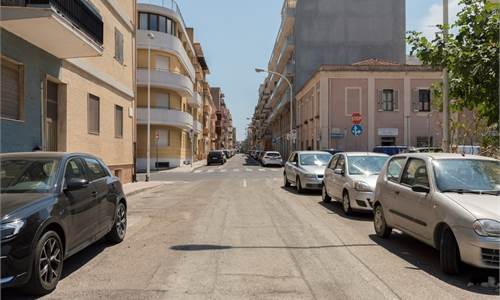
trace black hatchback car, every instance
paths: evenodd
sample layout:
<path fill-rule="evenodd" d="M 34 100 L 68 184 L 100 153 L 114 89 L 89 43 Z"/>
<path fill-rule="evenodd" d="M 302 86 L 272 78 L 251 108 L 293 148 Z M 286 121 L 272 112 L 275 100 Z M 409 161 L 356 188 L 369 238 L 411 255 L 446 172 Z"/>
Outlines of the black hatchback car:
<path fill-rule="evenodd" d="M 1 287 L 21 287 L 30 294 L 41 295 L 49 293 L 55 289 L 62 273 L 63 263 L 65 259 L 105 236 L 111 243 L 119 243 L 125 238 L 127 219 L 126 215 L 127 207 L 125 196 L 119 179 L 111 175 L 109 170 L 101 160 L 91 155 L 81 154 L 33 152 L 33 153 L 0 154 L 1 206 Z"/>
<path fill-rule="evenodd" d="M 215 163 L 218 164 L 224 164 L 226 161 L 226 157 L 224 152 L 222 151 L 210 151 L 207 157 L 207 165 L 210 166 L 210 165 Z"/>

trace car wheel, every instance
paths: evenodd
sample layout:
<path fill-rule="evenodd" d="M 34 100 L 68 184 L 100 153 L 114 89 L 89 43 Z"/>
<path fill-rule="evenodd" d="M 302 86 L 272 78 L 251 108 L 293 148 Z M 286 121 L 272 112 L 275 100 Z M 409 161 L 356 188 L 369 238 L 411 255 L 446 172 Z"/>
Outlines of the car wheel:
<path fill-rule="evenodd" d="M 441 236 L 440 249 L 440 261 L 443 272 L 450 275 L 454 275 L 459 274 L 460 270 L 460 265 L 461 261 L 460 257 L 459 248 L 453 233 L 450 228 L 445 228 Z"/>
<path fill-rule="evenodd" d="M 387 225 L 384 215 L 382 206 L 381 205 L 377 205 L 374 210 L 374 228 L 377 235 L 378 236 L 382 238 L 388 238 L 392 232 L 392 228 Z"/>
<path fill-rule="evenodd" d="M 35 249 L 31 276 L 29 281 L 26 286 L 26 292 L 32 295 L 40 296 L 50 293 L 56 288 L 62 272 L 63 264 L 63 246 L 59 235 L 53 231 L 47 231 L 38 241 Z"/>
<path fill-rule="evenodd" d="M 331 198 L 328 194 L 326 189 L 326 185 L 324 184 L 323 183 L 322 194 L 322 201 L 326 203 L 330 203 L 332 199 Z"/>
<path fill-rule="evenodd" d="M 350 202 L 350 198 L 348 193 L 347 191 L 343 193 L 342 204 L 344 213 L 347 215 L 348 215 L 352 214 L 352 210 Z"/>
<path fill-rule="evenodd" d="M 290 183 L 287 177 L 286 173 L 283 174 L 284 180 L 284 186 L 286 187 L 290 187 Z"/>
<path fill-rule="evenodd" d="M 124 203 L 120 202 L 117 206 L 115 216 L 115 220 L 111 230 L 107 235 L 106 237 L 109 242 L 114 243 L 118 243 L 122 242 L 125 236 L 127 227 L 127 215 L 126 208 Z"/>
<path fill-rule="evenodd" d="M 298 194 L 303 193 L 304 190 L 303 189 L 301 183 L 300 178 L 301 177 L 297 176 L 296 183 L 296 187 L 298 193 L 300 193 Z"/>

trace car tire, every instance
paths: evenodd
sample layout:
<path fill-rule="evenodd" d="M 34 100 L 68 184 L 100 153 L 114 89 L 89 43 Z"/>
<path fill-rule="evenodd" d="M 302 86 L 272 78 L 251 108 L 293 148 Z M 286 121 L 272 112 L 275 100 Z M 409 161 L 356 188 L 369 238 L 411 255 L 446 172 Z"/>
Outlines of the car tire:
<path fill-rule="evenodd" d="M 387 238 L 391 235 L 392 231 L 392 228 L 387 225 L 383 211 L 383 207 L 381 205 L 377 205 L 374 209 L 374 228 L 376 233 L 378 237 L 383 238 Z"/>
<path fill-rule="evenodd" d="M 122 242 L 125 237 L 127 226 L 127 212 L 125 204 L 123 202 L 119 202 L 116 208 L 114 222 L 112 227 L 110 231 L 106 236 L 107 241 L 111 243 L 116 244 Z"/>
<path fill-rule="evenodd" d="M 290 187 L 291 185 L 287 177 L 286 173 L 283 174 L 284 182 L 284 187 Z"/>
<path fill-rule="evenodd" d="M 324 184 L 323 183 L 322 194 L 322 201 L 325 203 L 330 203 L 332 200 L 330 196 L 328 194 L 326 189 L 326 185 Z"/>
<path fill-rule="evenodd" d="M 352 213 L 352 209 L 351 207 L 349 194 L 346 190 L 343 194 L 342 201 L 342 207 L 345 214 L 346 215 L 351 215 Z"/>
<path fill-rule="evenodd" d="M 56 287 L 61 276 L 63 267 L 64 253 L 64 248 L 58 234 L 54 231 L 46 231 L 37 242 L 35 249 L 31 275 L 30 279 L 24 288 L 24 291 L 30 295 L 39 296 L 45 295 L 53 291 Z"/>
<path fill-rule="evenodd" d="M 300 177 L 298 176 L 297 175 L 296 184 L 297 193 L 301 194 L 304 191 L 301 184 Z"/>
<path fill-rule="evenodd" d="M 459 248 L 457 242 L 453 233 L 451 229 L 447 227 L 443 231 L 441 236 L 440 249 L 440 259 L 441 267 L 444 273 L 451 275 L 455 275 L 460 273 L 460 266 L 461 262 Z"/>

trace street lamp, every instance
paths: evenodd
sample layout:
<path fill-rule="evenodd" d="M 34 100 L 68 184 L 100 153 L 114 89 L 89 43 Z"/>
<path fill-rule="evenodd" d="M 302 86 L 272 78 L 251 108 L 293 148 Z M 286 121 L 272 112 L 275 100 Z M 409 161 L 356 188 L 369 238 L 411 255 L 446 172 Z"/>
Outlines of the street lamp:
<path fill-rule="evenodd" d="M 290 142 L 290 152 L 293 151 L 293 141 L 292 137 L 293 133 L 293 87 L 291 83 L 286 76 L 283 75 L 277 72 L 272 71 L 259 68 L 257 68 L 254 70 L 258 73 L 266 73 L 273 74 L 278 76 L 286 81 L 289 87 L 290 91 Z"/>
<path fill-rule="evenodd" d="M 154 38 L 153 33 L 148 33 L 148 72 L 147 95 L 147 167 L 146 182 L 150 181 L 150 172 L 151 152 L 151 135 L 150 137 L 151 131 L 151 42 Z"/>

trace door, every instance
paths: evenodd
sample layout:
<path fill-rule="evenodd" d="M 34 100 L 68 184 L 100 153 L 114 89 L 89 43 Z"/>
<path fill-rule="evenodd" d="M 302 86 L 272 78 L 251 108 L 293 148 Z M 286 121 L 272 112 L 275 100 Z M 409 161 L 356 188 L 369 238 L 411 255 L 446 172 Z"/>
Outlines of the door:
<path fill-rule="evenodd" d="M 286 173 L 289 180 L 290 181 L 295 183 L 296 181 L 297 172 L 296 169 L 298 165 L 298 154 L 293 152 L 287 165 L 287 169 Z"/>
<path fill-rule="evenodd" d="M 96 234 L 102 233 L 104 231 L 108 232 L 113 223 L 115 214 L 115 208 L 116 202 L 108 184 L 109 176 L 110 176 L 98 160 L 92 158 L 86 157 L 83 158 L 90 177 L 90 185 L 96 192 L 96 196 L 99 209 L 98 220 L 98 228 Z"/>
<path fill-rule="evenodd" d="M 46 137 L 46 151 L 58 151 L 58 86 L 55 82 L 47 81 L 47 93 L 45 113 Z"/>
<path fill-rule="evenodd" d="M 386 219 L 390 224 L 392 226 L 400 226 L 400 219 L 395 213 L 399 204 L 400 185 L 400 181 L 403 169 L 406 161 L 406 157 L 395 157 L 390 160 L 388 164 L 387 169 L 385 173 L 384 183 L 377 186 L 377 193 L 376 197 L 380 200 L 384 209 L 384 213 L 386 214 Z"/>
<path fill-rule="evenodd" d="M 332 192 L 332 196 L 339 199 L 342 199 L 342 193 L 343 185 L 345 181 L 345 173 L 346 169 L 345 166 L 346 162 L 345 157 L 344 155 L 339 155 L 337 162 L 335 166 L 334 170 L 338 169 L 342 170 L 344 175 L 340 174 L 337 174 L 333 173 L 332 180 L 332 186 L 333 190 L 330 192 Z"/>
<path fill-rule="evenodd" d="M 425 160 L 414 158 L 409 158 L 401 177 L 401 183 L 399 191 L 398 203 L 397 207 L 394 207 L 395 212 L 400 221 L 401 226 L 419 237 L 428 240 L 432 238 L 429 236 L 430 228 L 430 222 L 432 214 L 432 201 L 429 193 L 424 193 L 414 192 L 412 189 L 413 186 L 418 185 L 430 188 L 429 179 Z"/>
<path fill-rule="evenodd" d="M 324 183 L 326 188 L 329 195 L 333 195 L 333 179 L 335 174 L 334 173 L 334 169 L 340 155 L 335 155 L 331 160 L 329 164 L 325 170 L 325 174 Z"/>
<path fill-rule="evenodd" d="M 95 229 L 97 225 L 98 215 L 99 212 L 97 202 L 93 188 L 89 184 L 87 187 L 73 191 L 64 190 L 64 196 L 68 203 L 68 212 L 69 216 L 67 242 L 68 252 L 69 252 L 92 239 L 95 234 Z M 80 159 L 78 158 L 73 158 L 67 162 L 65 169 L 64 185 L 72 179 L 87 179 L 87 175 Z"/>

